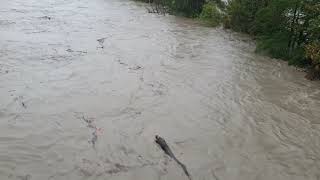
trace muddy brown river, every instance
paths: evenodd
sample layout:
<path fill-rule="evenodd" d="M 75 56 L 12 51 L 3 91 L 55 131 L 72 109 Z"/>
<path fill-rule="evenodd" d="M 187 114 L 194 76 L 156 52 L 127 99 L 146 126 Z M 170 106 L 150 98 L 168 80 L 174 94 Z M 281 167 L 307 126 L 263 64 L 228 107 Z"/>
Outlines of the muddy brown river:
<path fill-rule="evenodd" d="M 204 27 L 189 19 L 147 13 L 145 4 L 124 0 L 0 0 L 0 180 L 188 180 L 181 168 L 160 149 L 154 141 L 154 136 L 158 134 L 166 140 L 178 159 L 185 164 L 194 180 L 320 180 L 320 82 L 305 81 L 303 73 L 281 61 L 254 54 L 254 42 L 247 37 L 220 29 Z"/>

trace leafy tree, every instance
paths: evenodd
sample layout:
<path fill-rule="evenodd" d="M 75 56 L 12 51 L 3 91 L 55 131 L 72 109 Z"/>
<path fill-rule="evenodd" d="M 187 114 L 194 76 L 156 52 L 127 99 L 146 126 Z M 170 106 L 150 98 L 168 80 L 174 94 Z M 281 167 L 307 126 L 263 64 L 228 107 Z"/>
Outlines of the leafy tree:
<path fill-rule="evenodd" d="M 267 53 L 273 57 L 287 59 L 291 64 L 300 65 L 307 64 L 309 63 L 308 59 L 313 59 L 306 54 L 313 48 L 313 53 L 316 48 L 315 43 L 319 42 L 320 34 L 320 0 L 230 0 L 228 10 L 230 25 L 234 30 L 249 33 L 257 36 L 258 42 L 257 51 Z"/>
<path fill-rule="evenodd" d="M 261 8 L 267 6 L 269 0 L 230 0 L 228 3 L 228 13 L 230 16 L 230 23 L 233 29 L 237 30 L 242 32 L 251 33 L 252 28 L 255 20 L 256 14 Z"/>
<path fill-rule="evenodd" d="M 166 1 L 166 5 L 170 8 L 171 12 L 176 13 L 182 14 L 189 17 L 194 17 L 198 15 L 200 13 L 205 2 L 205 0 L 164 0 Z"/>
<path fill-rule="evenodd" d="M 222 19 L 223 16 L 222 11 L 215 2 L 207 2 L 203 7 L 202 11 L 200 15 L 200 18 L 210 25 L 215 26 L 219 25 L 221 23 Z M 221 5 L 220 6 L 221 8 Z"/>

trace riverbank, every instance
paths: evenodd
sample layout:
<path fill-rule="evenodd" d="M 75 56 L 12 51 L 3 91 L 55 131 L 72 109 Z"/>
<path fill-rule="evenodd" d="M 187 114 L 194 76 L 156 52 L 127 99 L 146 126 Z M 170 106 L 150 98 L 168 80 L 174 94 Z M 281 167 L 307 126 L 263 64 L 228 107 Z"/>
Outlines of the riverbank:
<path fill-rule="evenodd" d="M 267 55 L 273 58 L 282 59 L 288 62 L 289 65 L 293 65 L 304 69 L 307 73 L 305 77 L 310 80 L 320 80 L 320 2 L 315 1 L 305 2 L 297 0 L 294 2 L 289 1 L 262 3 L 258 1 L 247 0 L 243 1 L 237 0 L 231 0 L 228 4 L 224 1 L 218 0 L 205 1 L 197 0 L 196 3 L 183 0 L 174 1 L 174 3 L 170 0 L 154 0 L 149 2 L 152 8 L 157 9 L 150 12 L 165 13 L 164 11 L 177 15 L 181 15 L 194 18 L 195 17 L 208 25 L 215 27 L 219 26 L 239 32 L 251 35 L 257 42 L 256 52 L 260 54 Z"/>

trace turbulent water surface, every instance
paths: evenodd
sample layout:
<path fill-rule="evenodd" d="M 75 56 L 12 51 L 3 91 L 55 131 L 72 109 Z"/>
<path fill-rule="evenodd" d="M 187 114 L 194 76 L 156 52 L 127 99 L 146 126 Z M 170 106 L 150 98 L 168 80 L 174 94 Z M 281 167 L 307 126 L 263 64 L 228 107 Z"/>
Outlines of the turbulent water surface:
<path fill-rule="evenodd" d="M 320 180 L 320 83 L 305 81 L 302 73 L 280 61 L 253 54 L 254 43 L 248 38 L 218 29 L 203 27 L 189 20 L 177 17 L 148 14 L 143 4 L 124 0 L 0 0 L 0 180 L 99 180 L 154 179 L 183 180 L 187 178 L 180 167 L 163 153 L 153 140 L 156 134 L 165 138 L 179 160 L 185 164 L 194 180 Z"/>

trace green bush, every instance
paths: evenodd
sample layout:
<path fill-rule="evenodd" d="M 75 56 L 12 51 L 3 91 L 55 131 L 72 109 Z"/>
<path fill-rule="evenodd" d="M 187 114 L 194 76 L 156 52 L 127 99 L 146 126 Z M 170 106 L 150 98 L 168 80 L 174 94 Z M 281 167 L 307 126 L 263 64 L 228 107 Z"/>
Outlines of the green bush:
<path fill-rule="evenodd" d="M 202 10 L 203 5 L 205 2 L 205 0 L 163 0 L 167 3 L 165 3 L 168 7 L 169 8 L 171 13 L 188 17 L 195 17 L 199 15 L 199 14 Z"/>
<path fill-rule="evenodd" d="M 287 32 L 277 32 L 279 33 L 275 33 L 272 35 L 261 36 L 258 38 L 257 49 L 256 47 L 256 52 L 267 55 L 271 57 L 276 58 L 283 59 L 288 61 L 289 65 L 293 65 L 302 67 L 302 66 L 306 65 L 305 51 L 304 48 L 300 47 L 295 48 L 290 54 L 290 51 L 288 45 L 289 37 L 290 39 L 290 34 Z"/>
<path fill-rule="evenodd" d="M 222 21 L 223 16 L 222 12 L 220 8 L 218 8 L 217 4 L 213 2 L 209 2 L 204 5 L 201 13 L 199 17 L 203 20 L 210 25 L 215 26 L 219 25 Z"/>
<path fill-rule="evenodd" d="M 312 63 L 312 64 L 316 65 L 320 65 L 320 42 L 315 42 L 308 44 L 306 47 L 306 57 L 311 59 Z"/>

